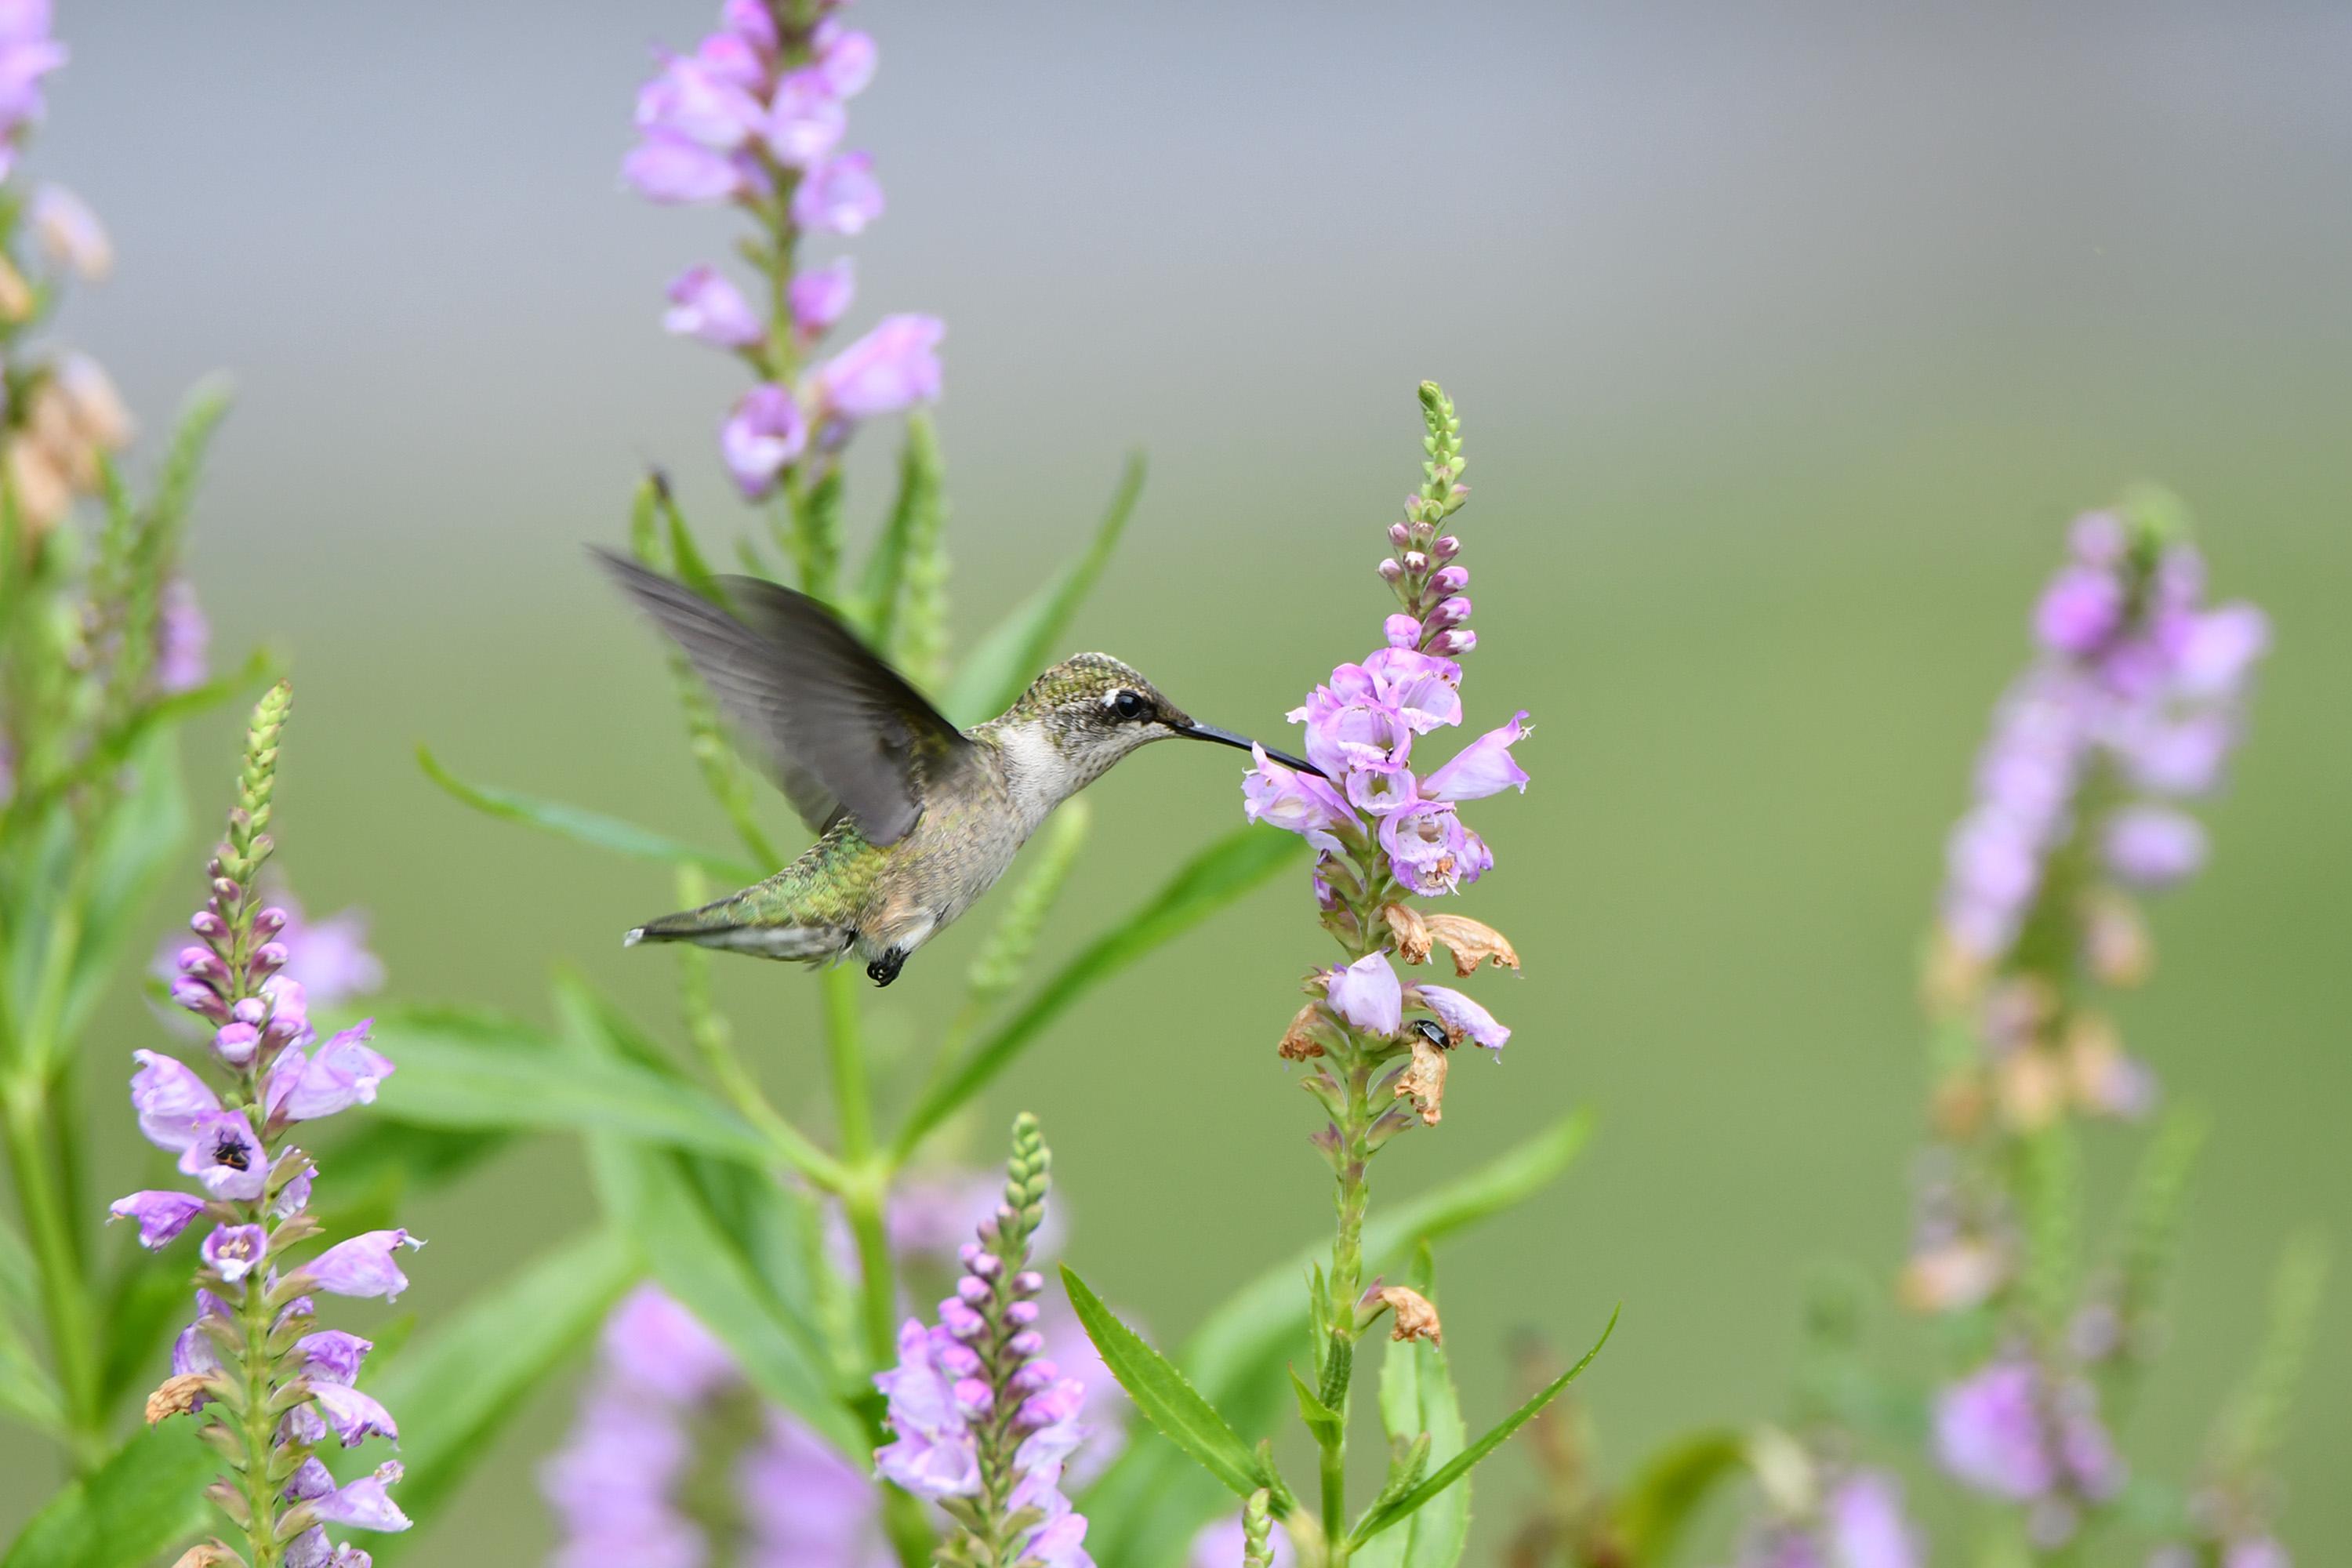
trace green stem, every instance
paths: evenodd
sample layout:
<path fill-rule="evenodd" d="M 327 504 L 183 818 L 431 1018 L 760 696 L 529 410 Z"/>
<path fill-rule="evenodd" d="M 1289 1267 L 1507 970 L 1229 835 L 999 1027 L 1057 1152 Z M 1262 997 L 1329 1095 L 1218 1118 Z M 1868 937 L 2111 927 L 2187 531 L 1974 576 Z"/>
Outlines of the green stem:
<path fill-rule="evenodd" d="M 841 1196 L 856 1243 L 861 1268 L 861 1317 L 868 1360 L 877 1369 L 889 1363 L 893 1352 L 894 1276 L 884 1222 L 884 1205 L 890 1172 L 886 1162 L 876 1159 L 872 1105 L 856 992 L 856 972 L 846 966 L 826 971 L 823 985 L 824 1023 L 842 1156 L 849 1176 Z"/>
<path fill-rule="evenodd" d="M 92 1330 L 95 1316 L 69 1215 L 65 1211 L 43 1143 L 44 1107 L 42 1095 L 20 1078 L 10 1084 L 5 1096 L 10 1165 L 28 1237 L 38 1267 L 43 1307 L 66 1407 L 68 1445 L 76 1468 L 86 1474 L 104 1460 L 106 1447 L 97 1411 L 100 1372 Z"/>
<path fill-rule="evenodd" d="M 241 1479 L 248 1515 L 247 1532 L 251 1547 L 250 1568 L 276 1568 L 283 1555 L 277 1535 L 278 1484 L 270 1476 L 277 1417 L 271 1411 L 274 1364 L 269 1350 L 271 1318 L 267 1291 L 259 1276 L 247 1278 L 238 1313 L 244 1342 L 241 1369 L 247 1404 L 239 1426 L 246 1452 Z"/>

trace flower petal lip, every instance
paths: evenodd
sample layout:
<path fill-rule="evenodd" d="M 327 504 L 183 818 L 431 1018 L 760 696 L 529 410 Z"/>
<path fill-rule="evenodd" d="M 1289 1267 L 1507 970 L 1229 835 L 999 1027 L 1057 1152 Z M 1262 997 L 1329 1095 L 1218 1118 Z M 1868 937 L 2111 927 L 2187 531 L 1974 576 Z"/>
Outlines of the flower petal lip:
<path fill-rule="evenodd" d="M 205 1206 L 205 1200 L 184 1193 L 164 1190 L 147 1190 L 131 1194 L 110 1205 L 110 1218 L 132 1218 L 139 1226 L 141 1244 L 152 1251 L 162 1248 L 177 1237 Z"/>
<path fill-rule="evenodd" d="M 1325 977 L 1326 994 L 1334 1010 L 1352 1026 L 1383 1037 L 1394 1035 L 1402 1025 L 1402 989 L 1384 952 L 1375 952 L 1343 968 L 1328 971 Z"/>

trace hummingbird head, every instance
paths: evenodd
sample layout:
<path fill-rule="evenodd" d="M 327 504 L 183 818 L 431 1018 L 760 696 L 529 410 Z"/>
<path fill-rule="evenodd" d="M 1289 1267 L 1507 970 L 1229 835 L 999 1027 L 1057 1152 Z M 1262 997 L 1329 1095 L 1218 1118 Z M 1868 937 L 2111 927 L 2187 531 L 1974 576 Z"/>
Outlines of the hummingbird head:
<path fill-rule="evenodd" d="M 1082 653 L 1054 666 L 1041 674 L 998 725 L 1006 731 L 1023 730 L 1039 737 L 1065 773 L 1058 793 L 1066 796 L 1096 779 L 1129 752 L 1145 744 L 1171 738 L 1192 738 L 1250 751 L 1255 742 L 1241 734 L 1195 721 L 1131 666 L 1102 653 Z M 1312 764 L 1269 749 L 1267 755 L 1296 768 L 1320 773 Z"/>

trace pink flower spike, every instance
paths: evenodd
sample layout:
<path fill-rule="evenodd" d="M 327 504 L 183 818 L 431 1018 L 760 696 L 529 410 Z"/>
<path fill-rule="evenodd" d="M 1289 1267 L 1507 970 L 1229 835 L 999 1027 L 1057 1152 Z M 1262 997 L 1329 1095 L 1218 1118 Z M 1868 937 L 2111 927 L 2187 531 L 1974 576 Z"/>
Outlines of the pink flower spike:
<path fill-rule="evenodd" d="M 1510 748 L 1530 730 L 1526 710 L 1520 710 L 1508 724 L 1485 733 L 1423 782 L 1422 794 L 1424 798 L 1452 802 L 1485 797 L 1513 787 L 1524 794 L 1529 777 L 1511 756 Z"/>
<path fill-rule="evenodd" d="M 1343 969 L 1334 969 L 1326 975 L 1327 994 L 1334 1011 L 1350 1026 L 1370 1034 L 1384 1037 L 1393 1036 L 1402 1025 L 1402 987 L 1385 953 L 1374 952 Z"/>

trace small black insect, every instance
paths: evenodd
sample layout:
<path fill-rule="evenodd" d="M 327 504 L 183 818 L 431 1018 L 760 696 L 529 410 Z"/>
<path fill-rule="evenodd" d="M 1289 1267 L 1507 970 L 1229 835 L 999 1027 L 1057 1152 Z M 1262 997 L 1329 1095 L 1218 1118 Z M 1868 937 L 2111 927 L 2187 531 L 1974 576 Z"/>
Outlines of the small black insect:
<path fill-rule="evenodd" d="M 249 1155 L 246 1143 L 224 1134 L 216 1142 L 213 1153 L 213 1163 L 244 1173 L 249 1169 Z"/>

